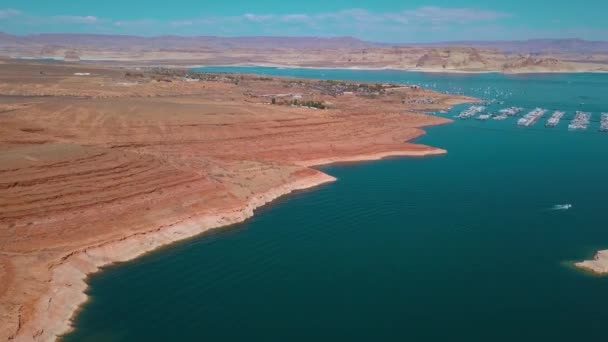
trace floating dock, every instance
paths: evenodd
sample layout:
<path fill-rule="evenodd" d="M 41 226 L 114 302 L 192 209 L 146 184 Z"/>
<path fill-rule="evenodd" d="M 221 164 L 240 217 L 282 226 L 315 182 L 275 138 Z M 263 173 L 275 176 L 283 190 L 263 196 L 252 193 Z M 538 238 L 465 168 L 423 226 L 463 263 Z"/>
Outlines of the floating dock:
<path fill-rule="evenodd" d="M 540 119 L 547 111 L 546 109 L 538 108 L 537 108 L 532 111 L 528 113 L 517 121 L 517 125 L 520 126 L 527 127 L 535 125 Z"/>
<path fill-rule="evenodd" d="M 485 111 L 486 107 L 484 106 L 471 106 L 470 108 L 462 112 L 457 116 L 455 117 L 462 119 L 468 119 L 484 111 Z"/>
<path fill-rule="evenodd" d="M 586 112 L 577 111 L 575 117 L 569 125 L 568 128 L 570 130 L 585 130 L 589 127 L 591 119 L 591 114 Z"/>
<path fill-rule="evenodd" d="M 500 113 L 509 116 L 517 116 L 522 110 L 523 112 L 523 108 L 519 107 L 511 107 L 503 109 L 502 109 L 498 112 Z"/>
<path fill-rule="evenodd" d="M 565 112 L 561 111 L 555 111 L 552 115 L 547 121 L 545 125 L 547 127 L 552 128 L 557 126 L 565 114 Z"/>
<path fill-rule="evenodd" d="M 603 113 L 601 114 L 600 127 L 600 132 L 603 132 L 608 133 L 608 113 Z"/>

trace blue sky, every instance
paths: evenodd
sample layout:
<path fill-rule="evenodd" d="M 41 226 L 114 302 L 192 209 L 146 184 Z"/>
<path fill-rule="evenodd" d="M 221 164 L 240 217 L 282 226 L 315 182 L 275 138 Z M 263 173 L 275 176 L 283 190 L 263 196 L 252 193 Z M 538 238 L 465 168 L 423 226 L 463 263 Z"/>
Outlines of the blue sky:
<path fill-rule="evenodd" d="M 372 0 L 304 0 L 300 1 L 280 0 L 235 1 L 207 0 L 146 0 L 110 0 L 98 1 L 76 0 L 0 0 L 0 31 L 15 34 L 50 33 L 95 33 L 145 35 L 198 35 L 243 36 L 267 35 L 276 36 L 353 36 L 361 39 L 388 42 L 419 42 L 461 40 L 498 40 L 544 38 L 582 38 L 596 40 L 608 40 L 608 0 L 551 1 L 547 0 L 456 0 L 448 1 L 408 0 L 394 1 Z"/>

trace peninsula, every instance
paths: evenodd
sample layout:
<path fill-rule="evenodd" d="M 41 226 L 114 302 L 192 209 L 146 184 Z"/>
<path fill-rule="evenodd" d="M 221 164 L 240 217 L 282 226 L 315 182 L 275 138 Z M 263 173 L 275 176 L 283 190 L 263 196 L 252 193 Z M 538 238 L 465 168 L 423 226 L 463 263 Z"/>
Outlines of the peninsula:
<path fill-rule="evenodd" d="M 599 275 L 604 275 L 608 274 L 608 250 L 603 250 L 597 252 L 593 260 L 588 260 L 576 263 L 575 262 L 575 266 L 581 269 L 586 270 Z"/>
<path fill-rule="evenodd" d="M 0 341 L 52 341 L 70 329 L 70 321 L 76 309 L 85 301 L 86 277 L 105 265 L 130 259 L 163 245 L 199 234 L 209 229 L 237 223 L 253 215 L 254 209 L 290 192 L 334 181 L 332 177 L 310 167 L 315 165 L 345 161 L 373 160 L 390 156 L 422 156 L 447 153 L 445 150 L 409 142 L 425 133 L 422 127 L 450 123 L 447 119 L 424 114 L 475 100 L 401 85 L 273 78 L 248 75 L 194 73 L 185 70 L 150 68 L 122 68 L 90 64 L 29 62 L 4 59 L 0 61 L 0 321 Z"/>

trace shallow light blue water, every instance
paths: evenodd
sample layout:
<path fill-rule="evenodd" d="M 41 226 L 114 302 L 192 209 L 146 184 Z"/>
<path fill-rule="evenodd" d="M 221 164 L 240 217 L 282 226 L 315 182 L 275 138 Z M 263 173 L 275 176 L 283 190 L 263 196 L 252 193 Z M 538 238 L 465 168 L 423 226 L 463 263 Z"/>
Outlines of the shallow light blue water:
<path fill-rule="evenodd" d="M 451 125 L 434 127 L 418 142 L 448 149 L 448 155 L 421 159 L 397 159 L 361 164 L 326 167 L 322 170 L 339 178 L 338 182 L 281 199 L 257 211 L 256 217 L 244 223 L 162 249 L 129 263 L 113 266 L 90 279 L 90 300 L 75 321 L 76 330 L 64 339 L 70 341 L 186 340 L 191 341 L 292 341 L 331 340 L 354 341 L 603 341 L 608 320 L 608 280 L 573 270 L 570 261 L 592 257 L 596 249 L 608 248 L 608 226 L 606 222 L 608 186 L 608 135 L 597 132 L 597 122 L 586 132 L 568 132 L 565 121 L 554 129 L 545 129 L 542 122 L 530 129 L 517 128 L 513 118 L 506 121 L 458 121 Z M 287 76 L 420 84 L 433 86 L 440 91 L 460 92 L 489 99 L 497 97 L 506 102 L 497 109 L 511 105 L 567 110 L 569 116 L 581 108 L 594 113 L 596 122 L 601 111 L 608 111 L 608 75 L 543 75 L 510 77 L 499 75 L 435 75 L 388 71 L 362 71 L 253 68 L 246 72 Z M 566 211 L 550 210 L 555 204 L 571 203 L 573 208 Z M 462 109 L 462 105 L 444 116 L 451 117 Z M 221 70 L 243 72 L 240 67 Z"/>

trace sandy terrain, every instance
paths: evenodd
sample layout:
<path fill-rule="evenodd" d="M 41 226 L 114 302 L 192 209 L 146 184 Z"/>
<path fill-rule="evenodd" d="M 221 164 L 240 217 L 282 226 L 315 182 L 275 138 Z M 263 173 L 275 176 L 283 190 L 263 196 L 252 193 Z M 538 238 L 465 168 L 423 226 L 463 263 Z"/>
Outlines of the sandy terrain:
<path fill-rule="evenodd" d="M 255 208 L 289 192 L 331 182 L 334 178 L 308 167 L 332 162 L 370 160 L 391 156 L 418 156 L 445 153 L 442 149 L 406 142 L 425 133 L 420 127 L 449 123 L 446 119 L 420 114 L 424 111 L 439 110 L 473 99 L 443 95 L 424 90 L 390 85 L 359 85 L 290 79 L 274 79 L 252 76 L 207 75 L 195 80 L 178 73 L 130 71 L 90 65 L 14 62 L 4 60 L 0 65 L 0 322 L 0 340 L 29 341 L 50 341 L 69 329 L 74 310 L 85 301 L 86 275 L 109 263 L 131 259 L 156 247 L 195 235 L 209 229 L 241 221 L 251 216 Z M 314 109 L 313 105 L 323 105 L 329 109 Z"/>
<path fill-rule="evenodd" d="M 598 251 L 593 260 L 588 260 L 576 263 L 575 264 L 576 267 L 601 275 L 605 275 L 608 274 L 608 250 Z"/>
<path fill-rule="evenodd" d="M 243 65 L 322 68 L 385 69 L 431 72 L 473 72 L 526 73 L 566 72 L 608 72 L 608 65 L 597 61 L 585 61 L 563 60 L 560 54 L 534 56 L 517 54 L 507 54 L 499 51 L 464 47 L 448 48 L 421 48 L 401 47 L 396 48 L 342 49 L 273 49 L 269 50 L 243 49 L 195 51 L 151 51 L 131 53 L 123 51 L 117 52 L 105 50 L 80 50 L 80 57 L 84 60 L 100 60 L 122 64 L 144 65 L 148 64 L 161 65 L 165 64 L 174 65 Z M 48 55 L 47 57 L 61 58 L 65 51 L 60 50 L 54 56 Z"/>

